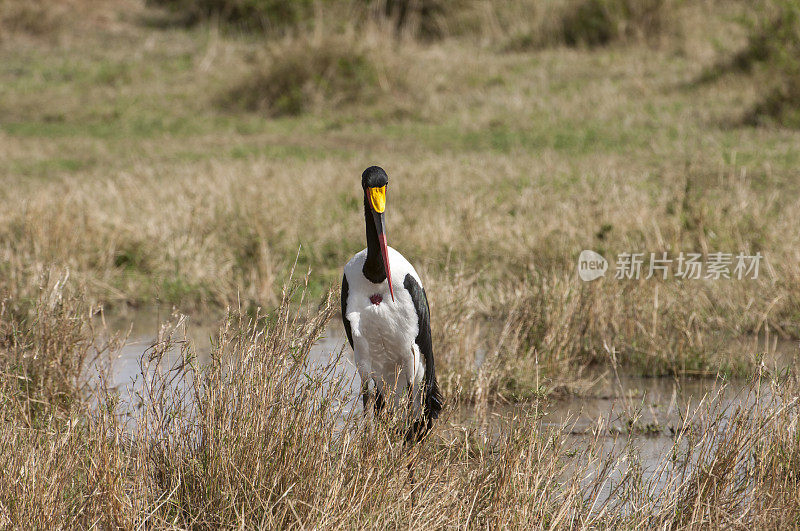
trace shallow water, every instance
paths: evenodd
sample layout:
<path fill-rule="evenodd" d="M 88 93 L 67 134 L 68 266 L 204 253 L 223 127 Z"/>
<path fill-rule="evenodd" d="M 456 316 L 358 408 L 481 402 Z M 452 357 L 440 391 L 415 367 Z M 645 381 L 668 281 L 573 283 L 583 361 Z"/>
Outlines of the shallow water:
<path fill-rule="evenodd" d="M 568 436 L 570 443 L 578 449 L 585 447 L 596 437 L 603 452 L 619 452 L 627 448 L 635 448 L 645 478 L 650 477 L 661 483 L 661 476 L 668 477 L 668 470 L 664 469 L 665 456 L 672 450 L 676 435 L 687 418 L 691 419 L 702 403 L 714 402 L 724 417 L 736 407 L 752 405 L 755 401 L 768 399 L 766 387 L 763 395 L 757 397 L 748 393 L 752 386 L 744 379 L 682 378 L 646 378 L 607 370 L 593 375 L 593 382 L 581 395 L 543 401 L 540 412 L 542 429 L 552 429 Z M 112 328 L 129 333 L 127 341 L 113 362 L 110 381 L 119 392 L 121 400 L 137 409 L 136 391 L 141 385 L 141 359 L 156 340 L 161 322 L 170 317 L 167 312 L 137 311 L 115 316 L 111 321 Z M 492 405 L 485 416 L 477 416 L 475 408 L 465 407 L 450 416 L 455 425 L 481 425 L 486 432 L 497 432 L 508 419 L 529 414 L 534 405 L 530 404 Z M 333 320 L 324 335 L 312 349 L 308 362 L 310 368 L 326 366 L 343 348 L 346 341 L 340 322 Z M 187 337 L 183 338 L 181 327 L 172 339 L 187 340 L 201 363 L 208 359 L 212 335 L 216 332 L 218 323 L 186 322 Z M 359 397 L 359 380 L 352 358 L 352 352 L 347 346 L 337 368 L 350 383 L 343 398 L 342 416 L 361 409 Z M 778 342 L 771 348 L 773 365 L 788 366 L 800 358 L 800 347 L 794 342 Z M 172 366 L 181 356 L 180 342 L 162 360 L 162 364 Z M 602 494 L 601 498 L 610 495 L 610 490 Z M 621 469 L 613 477 L 621 477 Z"/>
<path fill-rule="evenodd" d="M 140 310 L 115 315 L 108 319 L 111 329 L 128 335 L 127 339 L 112 361 L 112 367 L 109 380 L 110 386 L 118 392 L 123 403 L 136 407 L 136 391 L 141 388 L 142 373 L 142 357 L 146 355 L 157 340 L 162 323 L 171 317 L 169 312 L 156 309 L 149 309 L 144 311 Z M 184 326 L 178 327 L 172 335 L 173 348 L 169 349 L 162 360 L 162 367 L 167 368 L 173 367 L 179 360 L 184 342 L 189 342 L 186 346 L 194 352 L 201 365 L 209 360 L 212 339 L 218 331 L 219 322 L 213 320 L 197 322 L 187 321 Z M 317 342 L 311 350 L 308 362 L 309 369 L 327 366 L 330 361 L 344 346 L 346 339 L 340 323 L 334 322 Z M 344 374 L 345 380 L 350 382 L 349 397 L 342 413 L 347 414 L 352 406 L 360 409 L 359 392 L 359 381 L 352 357 L 352 353 L 348 346 L 335 372 Z"/>
<path fill-rule="evenodd" d="M 705 397 L 718 396 L 724 402 L 737 402 L 743 399 L 742 394 L 747 386 L 747 380 L 683 377 L 643 377 L 607 370 L 588 377 L 593 382 L 579 395 L 548 401 L 544 411 L 544 425 L 568 424 L 574 435 L 591 430 L 602 418 L 612 430 L 626 431 L 626 421 L 636 412 L 637 425 L 650 428 L 647 434 L 652 436 L 675 427 L 692 404 L 697 405 Z M 161 325 L 170 318 L 169 312 L 156 309 L 147 309 L 118 314 L 109 319 L 110 327 L 122 333 L 128 332 L 127 340 L 113 361 L 110 382 L 124 397 L 129 396 L 141 378 L 141 358 L 156 341 Z M 184 328 L 180 326 L 172 336 L 175 345 L 163 359 L 164 365 L 173 365 L 180 355 L 182 342 L 187 341 L 201 363 L 208 360 L 212 337 L 217 331 L 219 323 L 212 320 L 201 322 L 187 320 Z M 324 366 L 345 347 L 346 340 L 340 321 L 333 320 L 324 335 L 312 349 L 308 361 L 310 368 Z M 773 352 L 772 365 L 788 366 L 800 358 L 800 345 L 791 341 L 781 341 L 770 347 Z M 359 384 L 351 349 L 347 347 L 337 369 L 351 382 L 350 391 L 353 400 L 358 397 Z M 495 413 L 512 414 L 523 411 L 526 405 L 493 407 Z"/>

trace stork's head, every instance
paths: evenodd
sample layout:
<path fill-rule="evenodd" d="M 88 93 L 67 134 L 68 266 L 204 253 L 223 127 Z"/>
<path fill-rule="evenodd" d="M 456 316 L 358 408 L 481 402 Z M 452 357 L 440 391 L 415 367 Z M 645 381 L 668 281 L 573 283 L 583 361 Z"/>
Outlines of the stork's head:
<path fill-rule="evenodd" d="M 376 166 L 371 166 L 362 172 L 362 187 L 366 190 L 369 188 L 380 188 L 385 187 L 388 183 L 388 176 L 383 168 Z"/>
<path fill-rule="evenodd" d="M 384 213 L 386 205 L 386 190 L 388 183 L 388 176 L 384 170 L 377 166 L 371 166 L 362 173 L 362 188 L 364 189 L 365 205 L 365 210 L 370 213 L 374 222 L 380 245 L 380 250 L 392 299 L 394 298 L 387 246 L 384 221 Z"/>

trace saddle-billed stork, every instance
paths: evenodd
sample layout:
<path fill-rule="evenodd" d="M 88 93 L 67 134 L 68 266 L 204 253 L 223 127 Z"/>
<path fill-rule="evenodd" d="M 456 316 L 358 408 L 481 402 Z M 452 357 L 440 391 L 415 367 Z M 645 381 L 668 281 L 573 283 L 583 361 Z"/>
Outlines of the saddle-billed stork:
<path fill-rule="evenodd" d="M 342 317 L 347 338 L 354 352 L 355 363 L 362 382 L 362 396 L 365 413 L 370 393 L 370 382 L 374 384 L 376 412 L 380 412 L 390 397 L 394 399 L 391 405 L 400 406 L 401 396 L 409 396 L 410 402 L 411 425 L 406 435 L 407 440 L 419 440 L 430 430 L 433 420 L 437 418 L 442 408 L 442 399 L 436 377 L 430 327 L 430 314 L 426 294 L 419 277 L 413 266 L 396 250 L 387 246 L 384 220 L 388 179 L 386 172 L 381 167 L 371 166 L 362 173 L 367 248 L 356 254 L 344 267 L 341 294 Z"/>

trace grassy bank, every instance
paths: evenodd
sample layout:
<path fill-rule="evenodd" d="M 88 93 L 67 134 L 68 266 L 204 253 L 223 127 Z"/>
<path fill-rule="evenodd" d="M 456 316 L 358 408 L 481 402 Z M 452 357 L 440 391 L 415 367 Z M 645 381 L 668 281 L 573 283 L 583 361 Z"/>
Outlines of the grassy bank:
<path fill-rule="evenodd" d="M 115 348 L 86 312 L 85 303 L 54 278 L 35 305 L 35 319 L 4 315 L 0 346 L 5 354 L 0 372 L 0 438 L 3 478 L 0 482 L 0 523 L 10 527 L 232 528 L 473 527 L 704 527 L 734 521 L 749 527 L 794 526 L 800 517 L 797 495 L 798 434 L 797 383 L 793 377 L 759 374 L 740 408 L 724 410 L 713 397 L 696 409 L 691 406 L 656 474 L 642 472 L 643 459 L 633 441 L 609 447 L 609 437 L 626 438 L 601 424 L 579 441 L 568 436 L 569 427 L 544 424 L 539 401 L 532 401 L 525 415 L 498 420 L 479 416 L 464 424 L 451 406 L 432 434 L 421 445 L 403 449 L 394 419 L 365 424 L 359 412 L 341 415 L 336 384 L 330 386 L 334 364 L 308 372 L 302 363 L 336 306 L 328 298 L 318 311 L 298 313 L 285 298 L 266 326 L 238 313 L 229 313 L 215 339 L 209 364 L 200 369 L 189 346 L 177 363 L 160 371 L 147 371 L 141 391 L 146 404 L 131 421 L 124 407 L 96 380 L 89 387 L 81 377 L 86 344 Z M 174 325 L 165 327 L 143 362 L 156 365 L 181 333 Z"/>

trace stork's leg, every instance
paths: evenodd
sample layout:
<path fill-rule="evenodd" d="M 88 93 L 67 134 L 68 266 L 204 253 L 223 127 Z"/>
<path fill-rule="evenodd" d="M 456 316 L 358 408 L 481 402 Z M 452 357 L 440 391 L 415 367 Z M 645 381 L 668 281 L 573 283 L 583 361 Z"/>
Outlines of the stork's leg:
<path fill-rule="evenodd" d="M 411 488 L 411 497 L 412 505 L 416 505 L 417 497 L 417 490 L 418 488 L 415 479 L 415 458 L 411 458 L 413 459 L 408 463 L 408 478 L 407 480 Z"/>
<path fill-rule="evenodd" d="M 421 440 L 430 428 L 430 424 L 424 416 L 424 412 L 422 402 L 423 396 L 423 388 L 424 368 L 421 363 L 419 350 L 413 345 L 410 354 L 405 360 L 404 369 L 409 384 L 408 389 L 409 411 L 411 419 L 410 425 L 406 433 L 406 442 L 412 444 Z"/>
<path fill-rule="evenodd" d="M 415 470 L 418 453 L 416 452 L 412 452 L 407 467 L 408 472 L 407 481 L 410 487 L 410 493 L 412 506 L 416 506 L 418 499 L 418 491 L 420 486 L 417 482 L 415 476 Z M 408 449 L 411 450 L 410 446 Z"/>
<path fill-rule="evenodd" d="M 368 405 L 372 392 L 370 389 L 370 382 L 372 382 L 372 366 L 370 362 L 369 356 L 364 354 L 369 352 L 368 346 L 359 332 L 356 324 L 353 328 L 353 334 L 355 346 L 354 351 L 354 359 L 359 376 L 361 380 L 361 391 L 363 407 L 363 414 L 366 416 L 369 410 Z M 353 322 L 358 323 L 357 317 Z"/>
<path fill-rule="evenodd" d="M 369 410 L 369 406 L 370 398 L 374 397 L 374 402 L 373 406 L 376 414 L 381 413 L 386 404 L 383 394 L 379 386 L 375 386 L 374 393 L 369 387 L 369 379 L 364 383 L 362 383 L 361 395 L 362 395 L 363 412 L 365 416 Z"/>
<path fill-rule="evenodd" d="M 376 397 L 374 406 L 376 414 L 380 414 L 385 406 L 385 400 L 382 393 L 380 389 L 376 387 Z"/>
<path fill-rule="evenodd" d="M 362 386 L 361 390 L 363 406 L 363 414 L 366 415 L 368 411 L 368 406 L 370 392 L 369 388 L 368 381 L 362 381 Z"/>
<path fill-rule="evenodd" d="M 426 416 L 420 407 L 419 413 L 413 416 L 405 438 L 407 444 L 413 444 L 422 440 L 432 427 L 432 420 Z M 410 407 L 417 408 L 419 404 L 422 393 L 422 389 L 417 385 L 413 392 L 410 391 L 409 401 Z"/>

